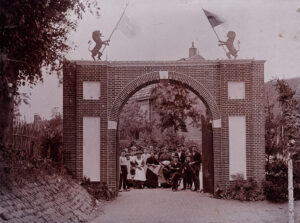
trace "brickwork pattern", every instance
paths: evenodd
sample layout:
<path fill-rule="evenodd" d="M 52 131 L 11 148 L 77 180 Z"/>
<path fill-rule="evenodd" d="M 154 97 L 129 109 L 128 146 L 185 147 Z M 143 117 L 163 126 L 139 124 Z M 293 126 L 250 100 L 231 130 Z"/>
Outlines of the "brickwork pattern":
<path fill-rule="evenodd" d="M 63 74 L 63 130 L 64 128 L 63 135 L 63 155 L 66 167 L 71 171 L 73 175 L 76 175 L 76 149 L 75 151 L 76 143 L 76 121 L 75 123 L 76 115 L 76 75 L 74 75 L 76 72 L 76 63 L 69 63 L 64 65 Z"/>
<path fill-rule="evenodd" d="M 82 116 L 101 116 L 101 158 L 100 162 L 101 168 L 101 181 L 105 181 L 113 189 L 117 189 L 117 176 L 116 129 L 107 129 L 107 121 L 117 121 L 123 106 L 132 95 L 142 88 L 160 81 L 159 71 L 168 71 L 168 78 L 171 83 L 183 85 L 191 90 L 202 99 L 210 111 L 214 120 L 221 119 L 221 128 L 213 128 L 214 181 L 216 186 L 225 186 L 230 184 L 229 177 L 229 140 L 228 117 L 234 115 L 246 115 L 246 133 L 247 177 L 253 177 L 259 180 L 264 180 L 264 107 L 263 97 L 264 75 L 264 61 L 242 60 L 206 61 L 196 62 L 161 61 L 103 62 L 76 61 L 76 71 L 66 68 L 65 72 L 72 73 L 76 82 L 64 82 L 64 89 L 73 93 L 64 93 L 64 100 L 76 96 L 76 103 L 71 106 L 67 103 L 64 109 L 64 117 L 70 113 L 73 121 L 72 125 L 77 125 L 71 130 L 74 142 L 67 141 L 64 145 L 66 149 L 72 150 L 72 154 L 76 154 L 76 165 L 71 167 L 77 178 L 82 178 Z M 101 99 L 96 101 L 82 100 L 82 81 L 100 81 L 101 87 Z M 245 99 L 228 99 L 228 81 L 245 81 Z M 76 127 L 76 134 L 73 133 Z"/>

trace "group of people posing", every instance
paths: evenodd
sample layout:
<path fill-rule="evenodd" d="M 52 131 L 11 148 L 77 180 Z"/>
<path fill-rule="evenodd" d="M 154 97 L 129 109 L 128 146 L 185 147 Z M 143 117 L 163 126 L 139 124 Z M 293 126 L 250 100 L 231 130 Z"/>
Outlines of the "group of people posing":
<path fill-rule="evenodd" d="M 168 187 L 172 187 L 172 191 L 177 191 L 181 180 L 183 181 L 183 186 L 182 190 L 190 189 L 196 191 L 200 189 L 200 183 L 199 174 L 202 160 L 201 159 L 201 155 L 196 146 L 192 146 L 187 152 L 183 145 L 179 145 L 176 149 L 176 152 L 170 153 L 167 148 L 163 148 L 163 152 L 154 151 L 152 147 L 144 150 L 137 150 L 133 149 L 129 152 L 127 148 L 121 151 L 121 154 L 119 162 L 120 166 L 120 178 L 119 191 L 126 191 L 131 187 L 140 188 L 149 187 L 147 188 Z"/>

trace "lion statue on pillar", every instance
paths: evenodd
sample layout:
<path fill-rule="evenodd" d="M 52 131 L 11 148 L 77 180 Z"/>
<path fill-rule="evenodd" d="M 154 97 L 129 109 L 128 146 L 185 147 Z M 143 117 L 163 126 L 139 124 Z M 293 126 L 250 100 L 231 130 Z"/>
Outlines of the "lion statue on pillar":
<path fill-rule="evenodd" d="M 226 46 L 228 50 L 228 53 L 227 51 L 226 56 L 229 58 L 227 59 L 231 59 L 231 56 L 235 57 L 233 58 L 235 59 L 237 58 L 237 54 L 240 49 L 240 45 L 239 47 L 240 41 L 236 42 L 238 43 L 238 48 L 237 50 L 234 46 L 234 42 L 236 35 L 237 34 L 233 31 L 229 31 L 227 34 L 227 38 L 228 37 L 227 41 L 219 41 L 219 46 Z"/>
<path fill-rule="evenodd" d="M 101 60 L 102 52 L 101 54 L 101 49 L 103 45 L 109 45 L 109 40 L 103 41 L 102 41 L 101 37 L 102 35 L 100 31 L 98 30 L 97 30 L 92 33 L 92 37 L 95 42 L 95 45 L 93 49 L 92 50 L 90 49 L 91 41 L 89 41 L 89 50 L 91 53 L 92 58 L 95 60 L 96 60 L 95 58 L 97 55 L 97 59 L 100 60 Z"/>

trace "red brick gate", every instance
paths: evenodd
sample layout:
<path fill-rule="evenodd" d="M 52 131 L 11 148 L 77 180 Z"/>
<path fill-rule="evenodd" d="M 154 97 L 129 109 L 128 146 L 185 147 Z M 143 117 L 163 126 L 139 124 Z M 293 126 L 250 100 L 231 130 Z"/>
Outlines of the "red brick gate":
<path fill-rule="evenodd" d="M 143 61 L 121 62 L 114 61 L 107 62 L 74 61 L 64 65 L 63 96 L 64 142 L 64 152 L 65 162 L 67 166 L 77 178 L 88 177 L 95 181 L 107 182 L 111 188 L 117 189 L 117 158 L 116 151 L 118 118 L 123 106 L 132 95 L 145 86 L 163 81 L 167 81 L 185 86 L 199 96 L 206 105 L 212 115 L 213 137 L 214 189 L 218 185 L 222 187 L 229 184 L 234 174 L 242 174 L 245 178 L 252 177 L 260 181 L 264 179 L 264 61 L 246 60 L 232 60 L 213 61 L 206 60 L 197 62 L 187 61 L 159 61 L 155 62 Z"/>

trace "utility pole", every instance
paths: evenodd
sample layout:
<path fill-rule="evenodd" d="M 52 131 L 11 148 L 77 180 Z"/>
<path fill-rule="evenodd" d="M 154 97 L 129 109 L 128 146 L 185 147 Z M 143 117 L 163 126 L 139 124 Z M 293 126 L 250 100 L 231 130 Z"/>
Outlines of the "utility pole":
<path fill-rule="evenodd" d="M 294 198 L 293 189 L 294 191 L 293 182 L 293 159 L 292 159 L 290 154 L 289 153 L 288 166 L 288 190 L 289 208 L 289 223 L 294 223 Z"/>

